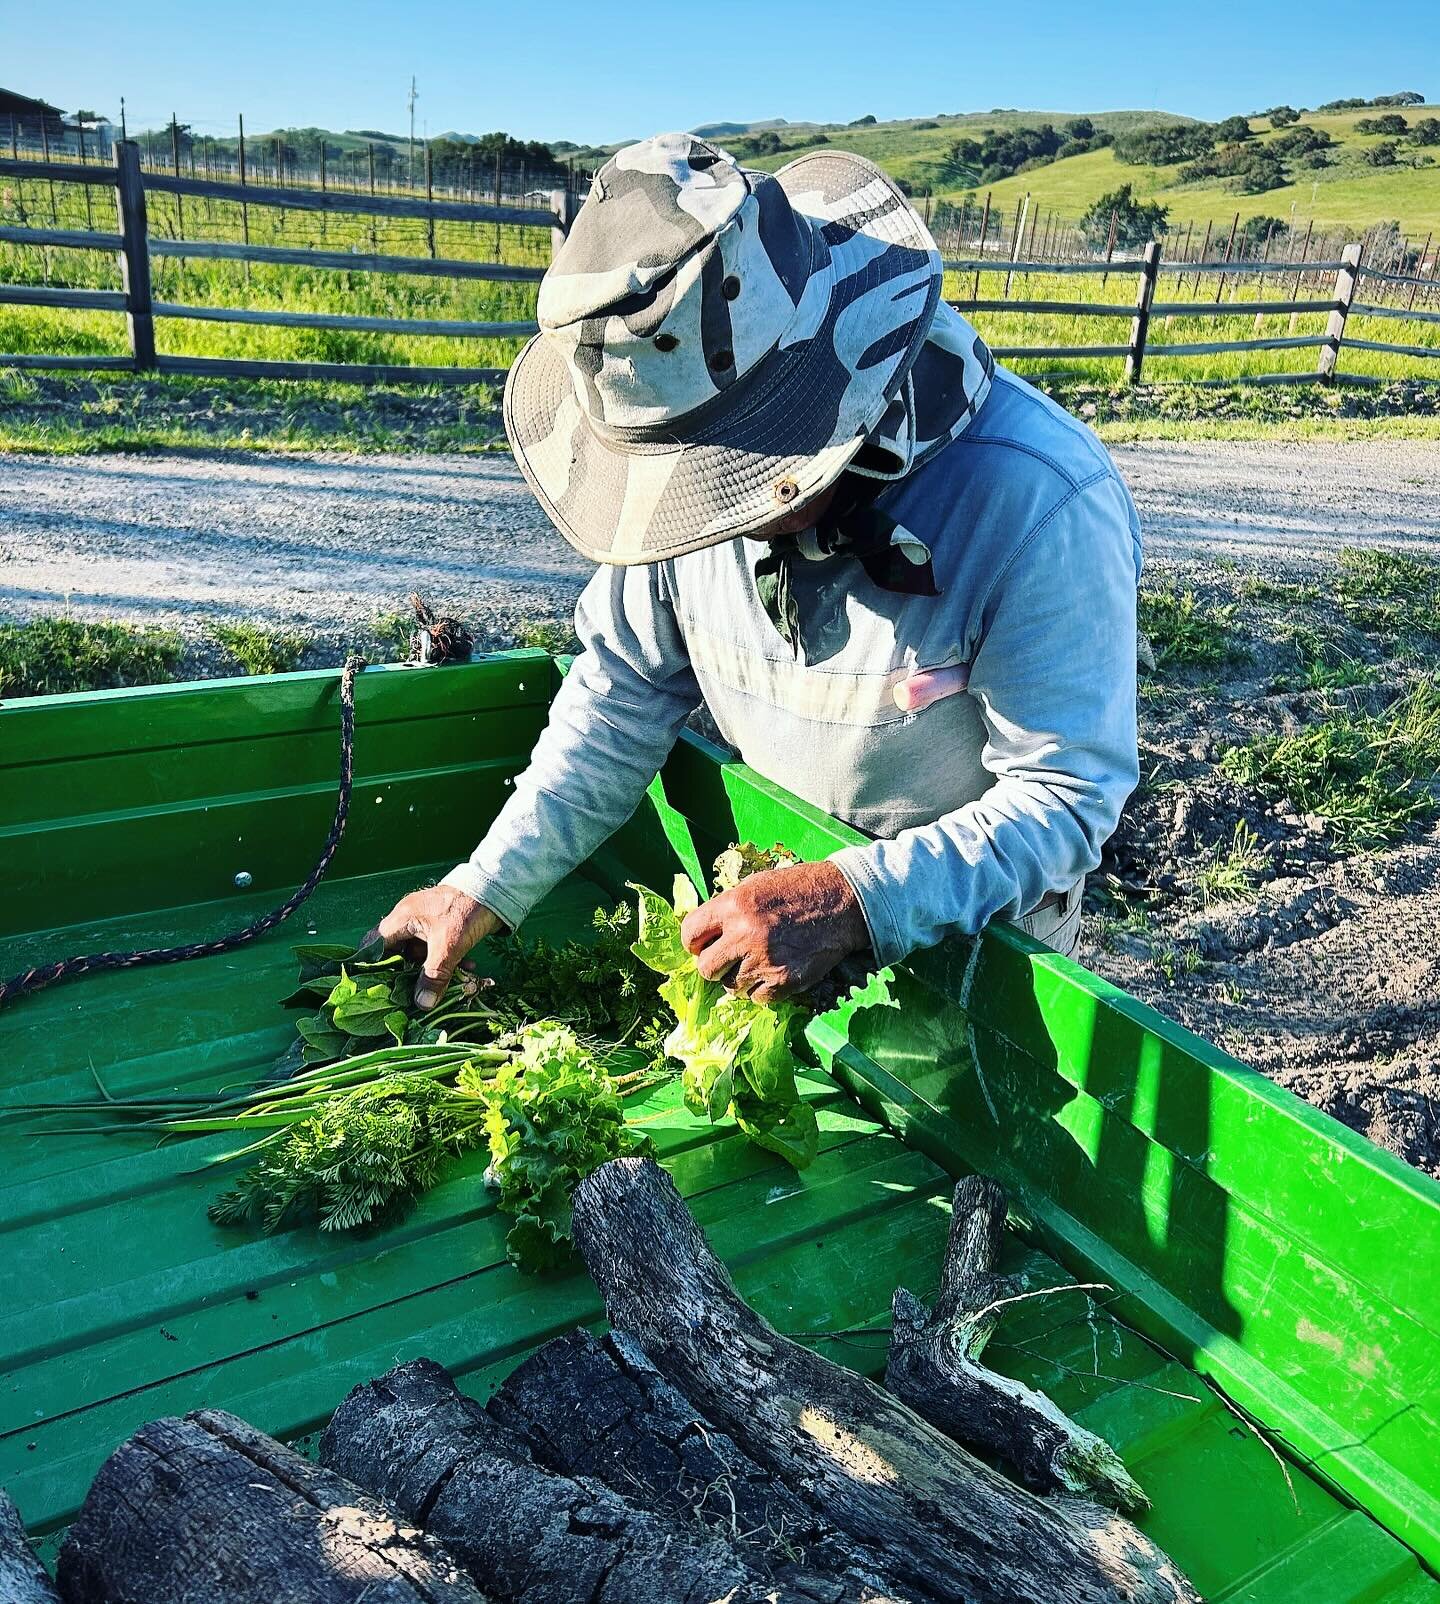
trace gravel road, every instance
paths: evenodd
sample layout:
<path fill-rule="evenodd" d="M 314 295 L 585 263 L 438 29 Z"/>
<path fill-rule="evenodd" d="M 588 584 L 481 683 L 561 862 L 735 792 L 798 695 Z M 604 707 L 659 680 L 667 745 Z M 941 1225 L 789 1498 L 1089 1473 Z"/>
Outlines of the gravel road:
<path fill-rule="evenodd" d="M 26 616 L 68 605 L 77 616 L 166 623 L 196 638 L 207 620 L 246 616 L 262 624 L 304 627 L 322 644 L 362 628 L 376 612 L 396 609 L 414 587 L 478 623 L 486 640 L 509 639 L 516 620 L 565 612 L 589 569 L 550 529 L 508 456 L 307 457 L 175 452 L 134 456 L 0 457 L 0 615 Z M 1340 544 L 1372 541 L 1440 553 L 1440 443 L 1246 444 L 1222 443 L 1121 445 L 1114 453 L 1140 504 L 1150 554 L 1159 559 L 1225 554 L 1266 567 L 1331 556 Z"/>

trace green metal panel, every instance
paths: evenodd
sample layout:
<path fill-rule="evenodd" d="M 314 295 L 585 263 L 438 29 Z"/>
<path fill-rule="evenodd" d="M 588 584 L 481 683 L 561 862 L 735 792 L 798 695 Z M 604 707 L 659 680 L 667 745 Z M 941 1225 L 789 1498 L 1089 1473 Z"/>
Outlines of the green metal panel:
<path fill-rule="evenodd" d="M 1116 1289 L 1096 1304 L 1061 1293 L 1016 1308 L 991 1346 L 991 1361 L 1044 1388 L 1115 1444 L 1157 1501 L 1147 1526 L 1212 1597 L 1242 1604 L 1440 1604 L 1440 1589 L 1394 1533 L 1433 1559 L 1435 1485 L 1424 1449 L 1435 1411 L 1437 1188 L 1118 992 L 1008 930 L 923 957 L 897 980 L 901 1009 L 815 1022 L 811 1035 L 835 1074 L 808 1080 L 823 1129 L 820 1159 L 804 1176 L 687 1114 L 669 1086 L 637 1110 L 741 1289 L 778 1326 L 871 1375 L 882 1371 L 890 1294 L 898 1281 L 927 1296 L 937 1275 L 952 1175 L 979 1166 L 1005 1178 L 1018 1201 L 1006 1262 L 1041 1286 L 1101 1277 Z M 404 1216 L 372 1232 L 334 1238 L 301 1227 L 267 1238 L 211 1226 L 203 1207 L 218 1181 L 195 1169 L 225 1138 L 158 1149 L 133 1137 L 60 1137 L 0 1123 L 0 1246 L 8 1296 L 0 1302 L 0 1476 L 31 1524 L 54 1538 L 109 1449 L 144 1419 L 205 1403 L 230 1408 L 304 1447 L 349 1386 L 407 1356 L 431 1353 L 483 1398 L 536 1343 L 602 1314 L 586 1277 L 522 1278 L 503 1262 L 503 1231 L 472 1155 Z M 309 868 L 333 805 L 334 674 L 26 702 L 0 709 L 0 972 L 69 950 L 192 939 L 249 919 Z M 533 652 L 445 670 L 368 672 L 359 683 L 355 816 L 333 873 L 290 929 L 238 953 L 166 970 L 108 975 L 41 994 L 0 1017 L 0 1100 L 87 1094 L 93 1068 L 117 1091 L 234 1084 L 284 1044 L 290 941 L 353 932 L 471 847 L 539 732 L 556 671 Z M 731 839 L 778 840 L 817 856 L 854 835 L 699 743 L 686 741 L 635 818 L 534 916 L 537 933 L 583 931 L 591 908 L 635 878 L 663 886 L 678 866 L 696 874 Z M 1271 1429 L 1293 1459 L 1288 1468 L 1203 1377 L 1209 1376 Z"/>
<path fill-rule="evenodd" d="M 1433 1564 L 1440 1563 L 1440 1475 L 1435 1448 L 1440 1382 L 1440 1186 L 1108 983 L 1010 928 L 995 928 L 977 941 L 956 941 L 916 957 L 896 985 L 901 1007 L 819 1024 L 811 1035 L 842 1081 L 873 1111 L 949 1169 L 985 1168 L 1014 1186 L 1042 1238 L 1071 1269 L 1125 1289 L 1127 1317 L 1222 1385 L 1302 1461 L 1359 1502 Z M 778 837 L 814 857 L 861 838 L 743 767 L 690 745 L 678 752 L 655 790 L 672 824 L 702 856 L 727 832 L 760 841 Z"/>

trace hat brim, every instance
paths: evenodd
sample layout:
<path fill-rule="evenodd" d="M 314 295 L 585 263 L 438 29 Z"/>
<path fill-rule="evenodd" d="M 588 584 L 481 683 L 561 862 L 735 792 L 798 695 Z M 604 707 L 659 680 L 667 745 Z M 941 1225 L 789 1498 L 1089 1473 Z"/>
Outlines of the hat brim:
<path fill-rule="evenodd" d="M 755 532 L 827 488 L 843 472 L 902 385 L 929 328 L 941 294 L 942 270 L 935 244 L 899 187 L 868 160 L 826 150 L 801 157 L 776 173 L 795 210 L 808 217 L 829 248 L 829 300 L 804 336 L 769 353 L 745 382 L 724 393 L 725 402 L 678 421 L 669 438 L 624 439 L 597 434 L 577 396 L 563 352 L 542 334 L 530 340 L 510 369 L 504 400 L 504 424 L 517 461 L 552 522 L 575 548 L 595 561 L 621 565 L 651 563 Z"/>

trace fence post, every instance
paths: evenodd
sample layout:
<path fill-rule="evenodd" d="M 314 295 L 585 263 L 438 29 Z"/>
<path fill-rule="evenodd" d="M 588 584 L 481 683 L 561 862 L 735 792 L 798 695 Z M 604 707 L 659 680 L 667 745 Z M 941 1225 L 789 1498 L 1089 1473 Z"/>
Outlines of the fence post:
<path fill-rule="evenodd" d="M 1346 244 L 1341 254 L 1342 265 L 1337 272 L 1334 295 L 1335 305 L 1330 313 L 1326 333 L 1326 343 L 1320 348 L 1317 375 L 1322 378 L 1331 377 L 1335 372 L 1349 312 L 1356 292 L 1363 242 Z"/>
<path fill-rule="evenodd" d="M 551 190 L 550 195 L 550 208 L 555 213 L 556 221 L 551 230 L 552 261 L 564 245 L 573 219 L 571 211 L 569 188 Z"/>
<path fill-rule="evenodd" d="M 1030 205 L 1030 193 L 1026 192 L 1020 205 L 1010 255 L 1012 264 L 1021 259 L 1027 217 Z M 1013 274 L 1013 269 L 1007 272 L 1004 289 L 1004 298 L 1008 300 L 1010 296 Z"/>
<path fill-rule="evenodd" d="M 1130 385 L 1138 385 L 1141 379 L 1152 304 L 1159 270 L 1161 247 L 1157 240 L 1145 244 L 1136 296 L 1135 312 L 1130 329 L 1130 350 L 1126 359 L 1125 376 Z"/>
<path fill-rule="evenodd" d="M 116 207 L 121 242 L 118 257 L 122 289 L 126 297 L 126 322 L 135 371 L 151 371 L 157 367 L 153 320 L 145 190 L 141 171 L 139 146 L 135 141 L 121 140 L 115 146 L 117 176 Z"/>

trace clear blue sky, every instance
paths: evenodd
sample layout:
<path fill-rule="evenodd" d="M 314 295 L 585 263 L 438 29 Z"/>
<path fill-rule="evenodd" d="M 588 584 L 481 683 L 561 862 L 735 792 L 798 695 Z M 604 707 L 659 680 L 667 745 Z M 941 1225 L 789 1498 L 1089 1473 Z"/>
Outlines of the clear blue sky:
<path fill-rule="evenodd" d="M 201 132 L 229 132 L 239 111 L 253 130 L 298 124 L 404 131 L 410 74 L 418 79 L 417 132 L 506 130 L 517 136 L 603 142 L 716 120 L 891 118 L 1007 106 L 1075 111 L 1156 106 L 1203 117 L 1413 88 L 1440 100 L 1440 2 L 1393 0 L 1377 11 L 1338 0 L 1158 0 L 1101 4 L 1064 0 L 940 5 L 933 0 L 779 0 L 617 7 L 567 0 L 388 0 L 246 0 L 239 6 L 202 6 L 191 0 L 0 0 L 0 84 L 74 109 L 82 105 L 118 119 L 122 94 L 131 128 L 160 125 L 173 111 Z"/>

